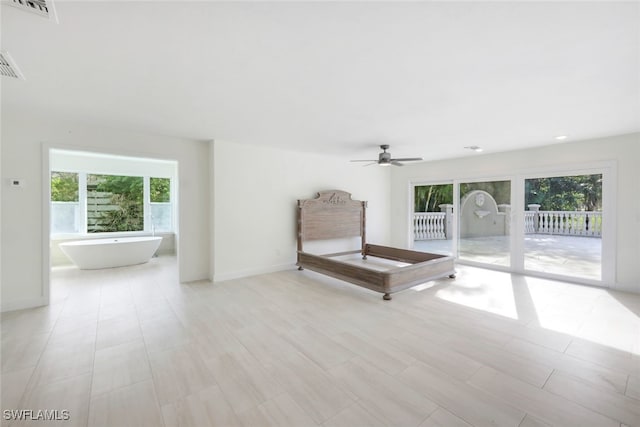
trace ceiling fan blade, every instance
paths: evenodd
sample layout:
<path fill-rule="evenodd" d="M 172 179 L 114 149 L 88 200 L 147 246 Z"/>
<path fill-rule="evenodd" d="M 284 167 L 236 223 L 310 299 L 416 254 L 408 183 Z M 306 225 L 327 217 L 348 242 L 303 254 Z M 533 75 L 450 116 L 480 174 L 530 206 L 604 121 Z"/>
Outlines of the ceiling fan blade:
<path fill-rule="evenodd" d="M 393 160 L 389 163 L 392 165 L 397 166 L 404 166 L 403 164 L 395 160 Z"/>
<path fill-rule="evenodd" d="M 377 162 L 377 160 L 373 160 L 369 159 L 371 160 L 350 160 L 350 162 Z"/>
<path fill-rule="evenodd" d="M 365 167 L 377 164 L 379 163 L 376 161 L 372 161 L 374 162 L 364 165 L 362 166 Z"/>
<path fill-rule="evenodd" d="M 404 162 L 409 161 L 422 161 L 423 159 L 424 158 L 419 158 L 415 157 L 417 158 L 405 158 L 389 159 L 393 162 L 397 162 L 400 161 Z"/>

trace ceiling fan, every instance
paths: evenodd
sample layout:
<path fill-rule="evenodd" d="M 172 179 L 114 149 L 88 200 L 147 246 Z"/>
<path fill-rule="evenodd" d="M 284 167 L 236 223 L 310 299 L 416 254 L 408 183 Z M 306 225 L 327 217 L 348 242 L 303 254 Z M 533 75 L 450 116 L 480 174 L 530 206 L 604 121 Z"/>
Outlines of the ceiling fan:
<path fill-rule="evenodd" d="M 385 144 L 384 145 L 380 145 L 380 148 L 384 151 L 381 153 L 379 153 L 379 158 L 376 160 L 351 160 L 351 162 L 371 162 L 368 166 L 372 164 L 377 164 L 381 166 L 387 166 L 391 165 L 398 166 L 404 166 L 401 162 L 414 161 L 419 161 L 424 160 L 420 157 L 412 158 L 396 158 L 398 159 L 391 158 L 391 153 L 387 152 L 390 146 Z"/>

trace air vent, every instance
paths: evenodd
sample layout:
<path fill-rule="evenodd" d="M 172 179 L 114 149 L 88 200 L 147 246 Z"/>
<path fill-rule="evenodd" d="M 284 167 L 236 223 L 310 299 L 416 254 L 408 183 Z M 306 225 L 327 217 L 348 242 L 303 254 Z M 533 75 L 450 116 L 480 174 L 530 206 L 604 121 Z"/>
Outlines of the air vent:
<path fill-rule="evenodd" d="M 28 11 L 53 20 L 57 22 L 57 19 L 55 14 L 55 10 L 53 6 L 53 0 L 9 0 L 8 3 L 14 6 L 23 10 Z"/>
<path fill-rule="evenodd" d="M 0 74 L 3 76 L 15 78 L 24 80 L 25 79 L 23 75 L 11 57 L 8 52 L 1 51 L 0 54 Z"/>

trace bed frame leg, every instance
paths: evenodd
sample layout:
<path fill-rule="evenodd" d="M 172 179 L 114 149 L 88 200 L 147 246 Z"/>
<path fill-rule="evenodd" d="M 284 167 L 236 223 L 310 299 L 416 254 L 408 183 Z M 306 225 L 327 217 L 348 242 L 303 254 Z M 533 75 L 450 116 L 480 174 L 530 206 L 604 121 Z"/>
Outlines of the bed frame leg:
<path fill-rule="evenodd" d="M 367 255 L 363 255 L 362 258 L 364 260 L 368 259 L 367 258 Z"/>
<path fill-rule="evenodd" d="M 391 295 L 389 293 L 385 293 L 383 296 L 383 300 L 387 300 L 387 301 L 392 299 Z"/>
<path fill-rule="evenodd" d="M 298 266 L 298 271 L 302 271 L 305 269 L 301 266 Z"/>
<path fill-rule="evenodd" d="M 456 278 L 456 274 L 454 273 L 452 275 L 451 273 L 448 277 L 451 279 L 455 279 Z"/>

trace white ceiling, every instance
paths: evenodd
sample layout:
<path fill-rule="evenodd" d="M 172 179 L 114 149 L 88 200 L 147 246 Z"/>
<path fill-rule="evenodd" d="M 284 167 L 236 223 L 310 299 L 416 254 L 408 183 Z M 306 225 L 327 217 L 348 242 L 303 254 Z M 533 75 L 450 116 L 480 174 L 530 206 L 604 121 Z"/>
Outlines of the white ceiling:
<path fill-rule="evenodd" d="M 479 145 L 492 152 L 556 143 L 554 136 L 567 133 L 570 141 L 640 131 L 640 6 L 638 2 L 494 3 L 426 2 L 410 3 L 272 2 L 59 2 L 55 2 L 59 24 L 6 5 L 2 6 L 2 49 L 9 51 L 27 79 L 22 81 L 2 77 L 2 109 L 24 109 L 114 126 L 197 139 L 215 139 L 332 154 L 348 158 L 376 158 L 381 143 L 389 143 L 394 157 L 420 156 L 432 159 L 470 155 L 464 146 Z"/>

